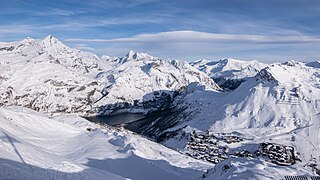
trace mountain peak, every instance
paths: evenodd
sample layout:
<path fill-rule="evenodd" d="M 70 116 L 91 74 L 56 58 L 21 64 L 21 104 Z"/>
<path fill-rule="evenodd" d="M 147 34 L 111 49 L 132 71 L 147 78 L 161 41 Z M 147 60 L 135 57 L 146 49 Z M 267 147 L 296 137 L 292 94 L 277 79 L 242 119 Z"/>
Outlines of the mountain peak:
<path fill-rule="evenodd" d="M 125 56 L 125 58 L 130 59 L 136 59 L 138 54 L 138 53 L 132 50 L 130 50 Z"/>
<path fill-rule="evenodd" d="M 36 40 L 30 37 L 28 37 L 18 42 L 21 44 L 29 44 L 35 41 Z"/>
<path fill-rule="evenodd" d="M 42 42 L 46 45 L 50 45 L 50 46 L 54 44 L 59 42 L 59 40 L 51 35 L 48 35 L 47 37 L 42 40 Z"/>
<path fill-rule="evenodd" d="M 56 52 L 60 50 L 67 49 L 69 49 L 69 47 L 68 47 L 61 42 L 56 38 L 51 35 L 48 35 L 48 36 L 41 41 L 40 40 L 40 45 L 45 49 L 46 49 L 51 52 Z"/>
<path fill-rule="evenodd" d="M 264 68 L 260 71 L 259 72 L 255 77 L 258 79 L 262 80 L 264 82 L 273 82 L 277 83 L 280 82 L 276 79 L 271 71 L 270 67 L 268 66 Z"/>
<path fill-rule="evenodd" d="M 300 62 L 294 60 L 290 60 L 281 64 L 285 65 L 290 66 L 292 67 L 298 65 L 296 64 L 300 64 Z"/>
<path fill-rule="evenodd" d="M 132 50 L 131 50 L 126 54 L 125 58 L 128 60 L 133 60 L 148 59 L 154 59 L 154 57 L 148 54 L 139 52 L 136 52 Z"/>
<path fill-rule="evenodd" d="M 220 63 L 227 64 L 247 64 L 256 63 L 260 63 L 256 60 L 242 60 L 230 58 L 227 58 L 219 60 Z"/>

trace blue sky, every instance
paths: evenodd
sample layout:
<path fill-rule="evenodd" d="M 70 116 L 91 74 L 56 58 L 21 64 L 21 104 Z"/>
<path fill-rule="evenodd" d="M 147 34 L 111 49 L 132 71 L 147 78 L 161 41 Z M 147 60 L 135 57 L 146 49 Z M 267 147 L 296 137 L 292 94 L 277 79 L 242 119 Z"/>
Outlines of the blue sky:
<path fill-rule="evenodd" d="M 130 50 L 146 52 L 152 55 L 164 58 L 173 58 L 191 61 L 202 58 L 215 60 L 223 58 L 231 58 L 248 60 L 257 59 L 266 62 L 284 61 L 292 59 L 304 61 L 320 60 L 320 1 L 314 0 L 200 0 L 91 0 L 2 0 L 0 6 L 0 41 L 11 41 L 23 39 L 29 37 L 40 39 L 51 34 L 69 46 L 93 52 L 99 55 L 105 54 L 111 56 L 121 56 Z"/>

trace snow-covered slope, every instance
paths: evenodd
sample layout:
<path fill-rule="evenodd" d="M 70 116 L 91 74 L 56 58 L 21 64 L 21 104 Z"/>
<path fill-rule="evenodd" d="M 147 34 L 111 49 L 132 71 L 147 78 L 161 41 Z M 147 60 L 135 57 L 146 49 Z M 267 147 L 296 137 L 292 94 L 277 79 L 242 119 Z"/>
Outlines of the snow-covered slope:
<path fill-rule="evenodd" d="M 37 40 L 29 38 L 25 39 L 21 41 L 8 43 L 0 43 L 0 51 L 3 61 L 8 64 L 13 62 L 17 63 L 23 61 L 29 63 L 40 63 L 44 61 L 48 61 L 52 63 L 60 64 L 69 69 L 79 71 L 82 73 L 88 73 L 92 70 L 99 69 L 98 61 L 98 57 L 96 55 L 78 50 L 70 48 L 66 46 L 54 37 L 50 35 L 42 40 Z M 13 65 L 11 68 L 15 68 Z"/>
<path fill-rule="evenodd" d="M 224 60 L 214 61 L 200 60 L 195 62 L 189 63 L 201 71 L 205 72 L 208 75 L 221 87 L 228 90 L 233 90 L 235 89 L 243 82 L 248 78 L 255 76 L 261 69 L 267 66 L 266 64 L 259 62 L 255 60 L 251 61 L 244 61 L 232 59 L 222 59 Z"/>
<path fill-rule="evenodd" d="M 130 51 L 125 57 L 113 60 L 112 69 L 98 74 L 97 79 L 105 84 L 108 88 L 105 89 L 107 96 L 100 102 L 96 103 L 98 107 L 101 107 L 108 104 L 117 103 L 128 103 L 132 106 L 138 104 L 142 104 L 145 102 L 152 101 L 158 97 L 168 95 L 172 97 L 175 93 L 183 91 L 190 83 L 196 82 L 202 85 L 207 89 L 214 90 L 218 90 L 220 89 L 210 77 L 191 66 L 187 62 L 172 60 L 173 61 L 158 59 L 146 54 Z M 109 109 L 109 106 L 105 107 Z"/>
<path fill-rule="evenodd" d="M 30 180 L 41 179 L 122 179 L 126 178 L 137 179 L 197 179 L 201 177 L 205 170 L 213 166 L 208 163 L 198 161 L 133 134 L 127 131 L 107 128 L 102 128 L 79 117 L 67 115 L 50 118 L 32 110 L 20 107 L 12 107 L 8 108 L 0 108 L 0 179 L 26 179 Z"/>
<path fill-rule="evenodd" d="M 221 59 L 223 60 L 215 61 L 201 60 L 189 63 L 193 66 L 209 75 L 210 77 L 215 78 L 236 79 L 241 79 L 254 76 L 263 68 L 267 66 L 266 64 L 259 62 L 255 60 L 251 61 L 244 61 L 232 59 Z"/>
<path fill-rule="evenodd" d="M 202 99 L 212 102 L 210 104 L 217 107 L 208 106 L 206 107 L 216 109 L 210 113 L 214 114 L 221 114 L 210 121 L 202 121 L 213 125 L 210 129 L 227 128 L 232 129 L 239 128 L 262 127 L 274 126 L 281 127 L 285 125 L 286 128 L 292 127 L 297 127 L 302 122 L 306 123 L 310 120 L 306 118 L 311 115 L 315 115 L 320 112 L 319 108 L 320 88 L 319 84 L 320 82 L 318 69 L 305 66 L 304 63 L 294 62 L 294 65 L 280 64 L 273 64 L 262 70 L 254 77 L 241 84 L 241 86 L 233 92 L 223 93 L 217 93 L 208 91 L 189 95 L 192 96 L 197 96 L 203 93 L 213 94 Z M 301 117 L 305 121 L 294 122 Z M 202 115 L 197 118 L 204 118 Z M 292 125 L 286 124 L 286 121 Z M 213 99 L 208 100 L 211 96 Z M 206 128 L 209 126 L 202 126 Z M 208 116 L 207 112 L 204 113 Z"/>
<path fill-rule="evenodd" d="M 175 118 L 166 117 L 150 124 L 144 126 L 146 129 L 139 131 L 146 134 L 150 133 L 163 140 L 166 145 L 174 148 L 183 149 L 187 148 L 185 139 L 188 138 L 187 134 L 194 130 L 201 132 L 222 133 L 239 136 L 248 140 L 243 143 L 238 143 L 238 146 L 242 146 L 242 150 L 247 149 L 249 144 L 258 144 L 264 142 L 278 143 L 293 146 L 300 155 L 302 162 L 298 164 L 295 168 L 315 162 L 318 169 L 320 169 L 320 104 L 320 82 L 319 69 L 307 66 L 304 62 L 290 61 L 282 64 L 279 63 L 270 65 L 259 72 L 256 76 L 249 78 L 236 89 L 230 92 L 196 91 L 174 102 L 177 112 L 182 109 L 181 115 L 168 115 Z M 171 121 L 178 121 L 177 125 L 168 129 L 164 130 L 165 124 L 173 122 Z M 252 152 L 256 151 L 252 148 Z"/>
<path fill-rule="evenodd" d="M 31 108 L 43 112 L 56 113 L 62 112 L 67 113 L 76 113 L 84 115 L 102 113 L 106 113 L 103 107 L 108 106 L 109 109 L 115 109 L 118 105 L 114 106 L 113 104 L 127 104 L 132 105 L 136 102 L 143 102 L 146 94 L 150 94 L 147 100 L 152 100 L 154 91 L 164 90 L 172 92 L 176 91 L 193 82 L 198 82 L 211 89 L 220 89 L 208 76 L 184 62 L 162 60 L 143 53 L 137 53 L 130 51 L 125 57 L 119 58 L 113 58 L 105 57 L 100 60 L 96 55 L 69 48 L 52 36 L 49 36 L 42 40 L 26 39 L 22 41 L 9 43 L 0 43 L 0 53 L 1 57 L 0 68 L 0 105 L 19 105 Z"/>
<path fill-rule="evenodd" d="M 1 97 L 0 102 L 1 105 L 19 105 L 46 112 L 74 112 L 81 111 L 94 99 L 98 99 L 101 95 L 98 91 L 98 82 L 94 81 L 94 76 L 100 71 L 100 67 L 98 63 L 98 58 L 92 54 L 69 48 L 64 45 L 52 36 L 49 36 L 42 40 L 26 39 L 22 41 L 10 43 L 1 43 L 0 53 L 1 57 L 0 68 L 0 93 Z"/>

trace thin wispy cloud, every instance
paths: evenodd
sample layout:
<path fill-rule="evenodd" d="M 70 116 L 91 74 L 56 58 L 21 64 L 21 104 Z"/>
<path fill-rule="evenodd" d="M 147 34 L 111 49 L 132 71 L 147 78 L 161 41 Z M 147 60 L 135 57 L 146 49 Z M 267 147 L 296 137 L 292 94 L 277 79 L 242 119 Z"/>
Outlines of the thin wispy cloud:
<path fill-rule="evenodd" d="M 21 38 L 30 36 L 37 39 L 44 37 L 51 34 L 62 40 L 71 46 L 101 54 L 114 55 L 119 55 L 130 49 L 147 52 L 161 57 L 184 58 L 191 60 L 208 57 L 217 58 L 217 57 L 250 58 L 265 59 L 271 61 L 275 58 L 300 58 L 311 59 L 320 58 L 315 47 L 319 46 L 320 26 L 318 20 L 320 16 L 319 6 L 320 2 L 316 0 L 303 1 L 299 0 L 283 1 L 274 0 L 266 1 L 238 0 L 232 1 L 210 0 L 185 0 L 181 1 L 163 0 L 96 0 L 88 1 L 66 0 L 45 1 L 31 0 L 12 0 L 1 2 L 0 11 L 0 41 L 20 40 Z M 81 46 L 76 44 L 87 44 Z"/>
<path fill-rule="evenodd" d="M 168 43 L 173 42 L 177 43 L 178 42 L 188 43 L 203 42 L 217 42 L 240 43 L 262 43 L 271 44 L 304 43 L 315 43 L 320 42 L 320 37 L 310 36 L 275 36 L 253 35 L 249 35 L 227 34 L 220 34 L 203 32 L 191 31 L 173 31 L 171 32 L 164 32 L 152 34 L 142 34 L 127 38 L 102 39 L 67 39 L 64 41 L 75 42 L 131 42 L 135 43 L 139 42 L 148 43 L 157 43 L 162 42 Z"/>
<path fill-rule="evenodd" d="M 95 0 L 97 1 L 93 1 L 93 5 L 100 8 L 125 8 L 123 7 L 127 8 L 134 7 L 140 5 L 151 3 L 157 2 L 160 0 L 124 0 L 120 1 L 114 0 Z"/>
<path fill-rule="evenodd" d="M 93 52 L 94 50 L 95 52 L 95 49 L 91 47 L 88 46 L 88 44 L 84 44 L 78 43 L 80 44 L 73 44 L 73 47 L 80 50 Z"/>
<path fill-rule="evenodd" d="M 45 10 L 39 11 L 27 11 L 26 13 L 30 14 L 28 15 L 37 16 L 70 16 L 84 14 L 88 13 L 88 11 L 80 10 L 69 10 L 53 8 L 50 8 Z"/>
<path fill-rule="evenodd" d="M 192 31 L 175 31 L 171 32 L 165 32 L 150 34 L 143 34 L 125 38 L 103 39 L 65 39 L 64 42 L 71 44 L 75 43 L 94 44 L 98 47 L 95 51 L 101 54 L 106 54 L 112 56 L 124 56 L 129 50 L 142 51 L 147 52 L 158 57 L 169 58 L 176 58 L 185 60 L 206 59 L 211 59 L 234 58 L 251 60 L 256 59 L 267 62 L 284 61 L 294 59 L 304 61 L 312 60 L 317 58 L 316 50 L 320 43 L 320 38 L 315 36 L 281 36 L 249 35 L 227 34 L 220 34 Z M 287 49 L 292 49 L 288 53 Z M 305 56 L 309 53 L 309 57 Z"/>
<path fill-rule="evenodd" d="M 33 31 L 34 27 L 31 25 L 12 24 L 10 25 L 0 25 L 0 35 L 17 34 L 24 34 L 33 33 Z"/>
<path fill-rule="evenodd" d="M 135 19 L 119 18 L 106 18 L 102 19 L 96 18 L 85 18 L 83 19 L 79 19 L 72 21 L 67 21 L 59 23 L 55 23 L 47 24 L 36 23 L 16 24 L 0 25 L 0 34 L 4 34 L 3 35 L 16 33 L 19 34 L 25 34 L 29 33 L 33 35 L 40 31 L 45 32 L 49 30 L 72 31 L 82 31 L 94 28 L 98 28 L 111 26 L 124 25 L 130 25 L 153 24 L 159 24 L 164 20 L 160 18 L 139 18 Z"/>

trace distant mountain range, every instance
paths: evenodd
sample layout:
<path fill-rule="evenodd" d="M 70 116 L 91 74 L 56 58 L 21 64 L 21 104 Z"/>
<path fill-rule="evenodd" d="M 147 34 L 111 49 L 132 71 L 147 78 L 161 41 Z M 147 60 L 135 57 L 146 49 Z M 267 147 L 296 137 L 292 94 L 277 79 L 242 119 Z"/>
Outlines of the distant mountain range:
<path fill-rule="evenodd" d="M 143 53 L 137 53 L 130 51 L 126 56 L 113 59 L 109 59 L 105 57 L 101 59 L 95 55 L 67 47 L 51 35 L 42 40 L 27 39 L 17 42 L 0 44 L 2 62 L 0 66 L 1 70 L 1 75 L 0 104 L 5 105 L 19 105 L 28 107 L 39 111 L 52 113 L 102 114 L 107 112 L 101 111 L 101 107 L 107 105 L 114 109 L 121 107 L 125 104 L 133 105 L 135 103 L 152 100 L 152 94 L 145 98 L 144 95 L 157 91 L 178 91 L 192 82 L 197 82 L 205 86 L 209 89 L 219 89 L 212 79 L 202 72 L 193 67 L 186 62 L 182 62 L 167 60 L 162 60 Z"/>

